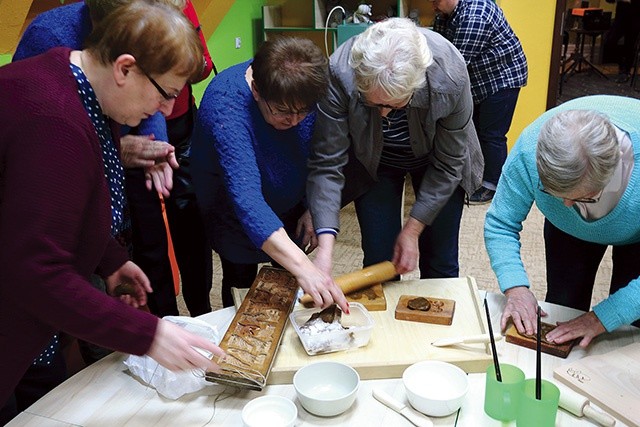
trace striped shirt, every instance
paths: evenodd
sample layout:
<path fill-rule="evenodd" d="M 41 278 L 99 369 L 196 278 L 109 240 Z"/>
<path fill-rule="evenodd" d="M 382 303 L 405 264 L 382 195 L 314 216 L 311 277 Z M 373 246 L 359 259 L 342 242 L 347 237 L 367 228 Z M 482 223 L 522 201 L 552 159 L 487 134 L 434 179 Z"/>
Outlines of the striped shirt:
<path fill-rule="evenodd" d="M 526 85 L 528 73 L 526 58 L 520 42 L 506 20 L 502 11 L 492 0 L 459 0 L 458 4 L 450 15 L 438 14 L 435 20 L 433 29 L 451 42 L 462 54 L 466 62 L 470 78 L 473 99 L 476 104 L 502 89 L 522 87 Z"/>
<path fill-rule="evenodd" d="M 409 132 L 409 128 L 406 108 L 394 109 L 389 112 L 387 116 L 382 118 L 383 136 L 383 148 L 380 161 L 380 165 L 410 170 L 426 165 L 428 162 L 428 157 L 416 158 L 411 148 Z"/>

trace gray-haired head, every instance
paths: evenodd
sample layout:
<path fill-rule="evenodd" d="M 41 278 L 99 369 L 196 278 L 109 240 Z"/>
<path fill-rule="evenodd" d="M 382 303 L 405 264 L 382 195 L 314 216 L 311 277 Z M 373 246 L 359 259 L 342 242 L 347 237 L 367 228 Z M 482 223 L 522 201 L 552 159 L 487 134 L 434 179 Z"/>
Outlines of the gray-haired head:
<path fill-rule="evenodd" d="M 556 114 L 543 125 L 538 140 L 536 158 L 537 167 L 541 182 L 544 188 L 560 195 L 569 193 L 578 189 L 588 192 L 596 192 L 602 190 L 609 181 L 615 169 L 620 157 L 619 143 L 613 126 L 607 117 L 595 111 L 589 110 L 568 110 Z"/>
<path fill-rule="evenodd" d="M 351 49 L 349 63 L 355 74 L 355 79 L 358 90 L 362 93 L 367 94 L 376 89 L 381 89 L 391 100 L 407 100 L 415 90 L 424 87 L 426 83 L 426 69 L 433 61 L 431 52 L 424 37 L 411 20 L 404 18 L 391 18 L 371 26 L 357 37 Z"/>

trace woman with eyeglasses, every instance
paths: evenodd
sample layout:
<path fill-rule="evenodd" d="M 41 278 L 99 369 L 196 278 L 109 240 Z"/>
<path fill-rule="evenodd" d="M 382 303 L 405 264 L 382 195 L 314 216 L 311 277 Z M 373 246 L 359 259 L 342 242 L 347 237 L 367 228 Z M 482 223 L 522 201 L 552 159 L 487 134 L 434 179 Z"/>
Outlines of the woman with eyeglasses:
<path fill-rule="evenodd" d="M 222 298 L 224 307 L 233 305 L 231 287 L 249 288 L 255 280 L 259 263 L 275 262 L 293 274 L 302 288 L 312 296 L 316 305 L 326 306 L 334 302 L 348 313 L 347 301 L 331 277 L 315 267 L 306 254 L 315 248 L 316 242 L 305 200 L 308 150 L 316 116 L 315 107 L 317 100 L 325 93 L 327 84 L 327 61 L 320 49 L 307 39 L 282 37 L 264 42 L 252 60 L 233 66 L 217 75 L 206 89 L 198 113 L 192 146 L 192 174 L 198 200 L 213 248 L 220 256 L 223 271 Z"/>
<path fill-rule="evenodd" d="M 16 62 L 0 68 L 0 161 L 0 283 L 0 346 L 5 349 L 0 355 L 0 406 L 4 405 L 21 377 L 55 332 L 61 330 L 81 339 L 109 348 L 133 354 L 147 354 L 169 369 L 217 368 L 215 364 L 195 349 L 200 348 L 216 355 L 224 354 L 216 345 L 173 324 L 136 308 L 146 302 L 146 293 L 151 291 L 149 280 L 138 266 L 129 261 L 127 251 L 113 238 L 113 230 L 122 226 L 124 199 L 121 161 L 119 155 L 118 123 L 133 126 L 158 111 L 170 111 L 174 101 L 166 102 L 150 81 L 149 76 L 165 89 L 178 90 L 202 69 L 202 48 L 191 23 L 175 7 L 139 0 L 117 9 L 100 24 L 88 39 L 85 50 L 55 48 L 42 55 Z M 105 278 L 108 292 L 113 294 L 119 284 L 129 284 L 131 294 L 120 299 L 104 294 L 90 284 L 90 275 L 95 272 Z"/>
<path fill-rule="evenodd" d="M 179 8 L 189 18 L 198 34 L 203 48 L 204 60 L 201 74 L 182 88 L 172 90 L 164 88 L 150 76 L 150 80 L 167 103 L 172 102 L 173 108 L 164 110 L 144 119 L 133 129 L 122 129 L 128 133 L 121 138 L 122 154 L 127 184 L 125 189 L 130 216 L 127 244 L 131 246 L 132 258 L 150 278 L 154 292 L 149 295 L 148 304 L 151 312 L 159 316 L 178 315 L 173 273 L 169 258 L 167 233 L 163 216 L 163 202 L 179 269 L 182 291 L 187 308 L 192 316 L 197 316 L 211 311 L 209 294 L 212 286 L 212 256 L 198 209 L 189 171 L 190 136 L 192 132 L 196 107 L 191 91 L 191 84 L 204 79 L 211 73 L 213 66 L 194 6 L 190 0 L 154 0 Z M 85 0 L 55 8 L 38 15 L 25 30 L 14 55 L 14 61 L 41 54 L 53 47 L 63 46 L 80 49 L 91 30 L 116 8 L 134 0 Z M 167 147 L 170 151 L 171 165 L 156 158 L 138 159 L 136 153 L 145 154 L 147 147 Z M 164 200 L 160 200 L 158 192 L 162 193 Z"/>
<path fill-rule="evenodd" d="M 457 277 L 459 273 L 458 254 L 458 236 L 465 194 L 471 195 L 481 184 L 483 161 L 478 139 L 472 121 L 473 106 L 469 78 L 463 58 L 452 44 L 435 32 L 417 26 L 408 19 L 392 18 L 376 24 L 342 44 L 330 58 L 330 84 L 327 96 L 321 100 L 309 165 L 310 169 L 307 195 L 319 243 L 315 263 L 329 275 L 332 270 L 333 247 L 339 228 L 339 209 L 353 199 L 361 231 L 365 266 L 391 259 L 400 275 L 412 271 L 419 265 L 421 278 Z M 416 200 L 404 225 L 402 215 L 403 195 L 407 176 L 411 177 Z"/>
<path fill-rule="evenodd" d="M 519 235 L 522 225 L 534 202 L 545 217 L 544 231 L 547 283 L 546 301 L 589 312 L 548 332 L 547 340 L 563 343 L 581 337 L 580 346 L 587 346 L 595 336 L 640 319 L 640 264 L 637 257 L 640 252 L 640 168 L 635 164 L 640 158 L 640 127 L 636 124 L 640 113 L 640 100 L 613 96 L 590 96 L 569 101 L 545 113 L 524 130 L 509 155 L 496 194 L 486 216 L 485 241 L 491 264 L 507 300 L 501 320 L 503 330 L 510 318 L 521 333 L 533 334 L 536 330 L 536 311 L 538 303 L 532 291 L 520 255 Z M 591 308 L 592 293 L 598 267 L 608 246 L 612 246 L 613 266 L 609 297 Z"/>

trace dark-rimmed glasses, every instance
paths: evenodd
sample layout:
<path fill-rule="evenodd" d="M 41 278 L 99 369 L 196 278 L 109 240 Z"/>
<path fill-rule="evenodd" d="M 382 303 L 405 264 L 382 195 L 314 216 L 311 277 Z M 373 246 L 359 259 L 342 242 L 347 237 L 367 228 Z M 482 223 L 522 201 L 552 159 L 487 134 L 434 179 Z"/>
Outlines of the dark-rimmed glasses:
<path fill-rule="evenodd" d="M 539 189 L 544 193 L 553 197 L 561 198 L 561 199 L 572 202 L 577 203 L 593 204 L 599 202 L 602 196 L 604 189 L 599 192 L 596 196 L 592 197 L 587 197 L 573 198 L 575 199 L 559 196 L 548 191 L 543 187 L 541 183 L 539 183 Z"/>
<path fill-rule="evenodd" d="M 138 65 L 138 67 L 142 72 L 148 79 L 161 95 L 166 101 L 171 101 L 176 99 L 179 95 L 179 93 L 177 94 L 171 95 L 166 92 L 157 82 L 155 79 L 154 79 L 145 71 Z"/>
<path fill-rule="evenodd" d="M 311 110 L 311 108 L 305 108 L 300 110 L 294 111 L 284 111 L 276 109 L 274 110 L 266 99 L 264 99 L 266 105 L 268 109 L 270 114 L 275 117 L 281 117 L 302 116 L 306 116 Z"/>
<path fill-rule="evenodd" d="M 362 104 L 367 107 L 374 108 L 384 108 L 394 110 L 401 110 L 409 108 L 409 107 L 415 93 L 412 93 L 408 100 L 404 105 L 399 107 L 386 104 L 378 104 L 369 102 L 366 98 L 362 93 L 358 91 L 358 101 Z"/>

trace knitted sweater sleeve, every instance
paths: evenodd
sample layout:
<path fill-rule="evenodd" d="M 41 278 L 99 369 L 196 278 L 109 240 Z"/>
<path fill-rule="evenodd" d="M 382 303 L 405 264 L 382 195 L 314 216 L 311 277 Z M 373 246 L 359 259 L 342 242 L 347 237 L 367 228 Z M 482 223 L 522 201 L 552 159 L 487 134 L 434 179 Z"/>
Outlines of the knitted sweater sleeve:
<path fill-rule="evenodd" d="M 607 331 L 612 331 L 623 325 L 632 323 L 640 318 L 640 278 L 633 280 L 626 286 L 593 307 L 593 310 Z"/>
<path fill-rule="evenodd" d="M 153 135 L 155 140 L 161 141 L 168 142 L 168 135 L 167 131 L 166 120 L 163 114 L 159 111 L 145 120 L 142 120 L 138 128 L 138 134 L 143 135 Z"/>
<path fill-rule="evenodd" d="M 15 61 L 35 56 L 43 53 L 52 48 L 65 45 L 63 40 L 61 39 L 47 28 L 44 28 L 36 22 L 33 22 L 24 32 L 16 48 L 12 61 Z"/>
<path fill-rule="evenodd" d="M 526 218 L 534 201 L 534 189 L 537 184 L 537 174 L 531 170 L 531 153 L 522 151 L 520 145 L 525 144 L 530 136 L 525 131 L 513 149 L 504 167 L 502 175 L 493 200 L 486 215 L 484 230 L 485 245 L 490 259 L 491 265 L 497 277 L 499 285 L 502 291 L 518 286 L 529 286 L 529 281 L 520 255 L 520 234 L 523 222 Z M 535 160 L 532 167 L 535 168 Z"/>

